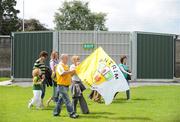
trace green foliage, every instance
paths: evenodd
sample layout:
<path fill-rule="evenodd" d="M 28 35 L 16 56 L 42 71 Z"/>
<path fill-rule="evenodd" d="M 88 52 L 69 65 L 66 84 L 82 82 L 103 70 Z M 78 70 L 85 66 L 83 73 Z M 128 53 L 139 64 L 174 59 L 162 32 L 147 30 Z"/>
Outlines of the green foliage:
<path fill-rule="evenodd" d="M 0 0 L 0 35 L 9 35 L 12 31 L 16 31 L 18 28 L 18 19 L 17 15 L 20 11 L 15 9 L 14 7 L 16 6 L 16 0 Z"/>
<path fill-rule="evenodd" d="M 43 31 L 48 30 L 45 26 L 44 24 L 40 23 L 40 21 L 36 19 L 29 19 L 27 20 L 28 19 L 24 20 L 24 30 L 27 31 Z M 20 20 L 19 23 L 19 29 L 17 30 L 22 31 L 23 30 L 22 27 L 22 20 Z"/>
<path fill-rule="evenodd" d="M 151 86 L 132 88 L 131 91 L 131 100 L 127 102 L 126 98 L 125 93 L 119 93 L 116 98 L 111 105 L 106 106 L 104 103 L 100 104 L 101 103 L 96 103 L 88 99 L 88 96 L 91 90 L 86 90 L 84 94 L 85 100 L 86 98 L 91 113 L 87 115 L 80 114 L 80 110 L 78 104 L 78 113 L 81 116 L 76 120 L 68 118 L 68 112 L 67 114 L 66 109 L 63 105 L 63 108 L 60 117 L 53 117 L 52 112 L 54 108 L 54 103 L 51 103 L 49 107 L 47 107 L 43 110 L 36 110 L 34 106 L 30 111 L 27 107 L 28 102 L 32 96 L 32 87 L 24 88 L 12 86 L 7 86 L 5 87 L 0 87 L 0 118 L 1 122 L 122 122 L 180 122 L 180 105 L 179 107 L 180 100 L 180 86 Z M 46 92 L 46 96 L 45 101 L 52 95 L 52 88 L 48 87 Z"/>
<path fill-rule="evenodd" d="M 83 2 L 74 0 L 74 1 L 67 2 L 67 1 L 64 2 L 61 8 L 58 9 L 58 12 L 55 13 L 55 19 L 54 21 L 56 25 L 55 29 L 58 30 L 93 30 L 95 29 L 107 31 L 107 27 L 105 27 L 106 15 L 105 13 L 95 13 L 91 12 L 89 8 L 88 7 L 88 2 Z"/>

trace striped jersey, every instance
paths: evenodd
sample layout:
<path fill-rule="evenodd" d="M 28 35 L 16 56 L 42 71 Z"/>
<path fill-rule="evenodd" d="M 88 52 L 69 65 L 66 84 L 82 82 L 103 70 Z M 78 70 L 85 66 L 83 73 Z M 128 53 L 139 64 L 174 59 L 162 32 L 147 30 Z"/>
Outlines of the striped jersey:
<path fill-rule="evenodd" d="M 45 73 L 46 68 L 45 63 L 41 63 L 40 60 L 41 59 L 39 59 L 35 61 L 33 69 L 35 68 L 39 68 L 40 69 L 42 74 L 46 74 Z"/>

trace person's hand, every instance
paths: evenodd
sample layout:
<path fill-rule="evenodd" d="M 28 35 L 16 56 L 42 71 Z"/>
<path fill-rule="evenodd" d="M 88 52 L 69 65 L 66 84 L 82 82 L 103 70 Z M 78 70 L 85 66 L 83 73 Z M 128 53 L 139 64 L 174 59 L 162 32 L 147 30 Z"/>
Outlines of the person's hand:
<path fill-rule="evenodd" d="M 132 73 L 129 73 L 130 76 L 132 76 Z"/>
<path fill-rule="evenodd" d="M 74 69 L 70 71 L 73 75 L 75 73 L 75 69 Z"/>
<path fill-rule="evenodd" d="M 43 73 L 42 78 L 43 81 L 45 79 L 45 75 Z"/>

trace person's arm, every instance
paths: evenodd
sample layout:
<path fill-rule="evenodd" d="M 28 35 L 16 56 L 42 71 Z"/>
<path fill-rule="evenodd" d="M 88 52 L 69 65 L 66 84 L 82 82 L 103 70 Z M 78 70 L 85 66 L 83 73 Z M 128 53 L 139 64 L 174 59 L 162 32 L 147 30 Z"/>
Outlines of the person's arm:
<path fill-rule="evenodd" d="M 70 67 L 70 71 L 76 70 L 75 69 L 75 65 L 71 65 Z M 76 73 L 75 72 L 71 74 L 72 76 Z"/>
<path fill-rule="evenodd" d="M 42 84 L 43 80 L 42 79 L 38 79 L 40 80 L 35 84 Z"/>
<path fill-rule="evenodd" d="M 62 76 L 67 74 L 71 74 L 75 72 L 75 70 L 69 71 L 65 71 L 61 65 L 59 65 L 57 69 L 57 72 Z"/>
<path fill-rule="evenodd" d="M 130 73 L 124 70 L 123 66 L 120 66 L 120 70 L 124 73 L 130 75 L 132 75 L 132 73 Z"/>
<path fill-rule="evenodd" d="M 55 71 L 55 65 L 54 61 L 50 61 L 50 67 L 53 72 Z"/>
<path fill-rule="evenodd" d="M 33 80 L 33 84 L 37 84 L 35 85 L 40 84 L 42 84 L 42 79 L 37 80 L 39 79 L 36 77 L 34 77 Z"/>

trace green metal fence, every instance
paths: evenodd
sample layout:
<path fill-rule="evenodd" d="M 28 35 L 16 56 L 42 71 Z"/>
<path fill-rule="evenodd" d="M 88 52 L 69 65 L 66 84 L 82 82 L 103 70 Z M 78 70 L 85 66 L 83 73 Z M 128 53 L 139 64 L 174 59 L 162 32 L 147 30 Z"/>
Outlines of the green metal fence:
<path fill-rule="evenodd" d="M 53 47 L 52 48 L 53 38 L 53 32 L 28 32 L 24 33 L 13 33 L 12 36 L 12 57 L 12 76 L 15 78 L 31 78 L 33 64 L 38 57 L 40 51 L 44 50 L 48 52 L 50 54 L 51 51 Z M 48 63 L 47 61 L 46 63 Z"/>
<path fill-rule="evenodd" d="M 144 33 L 137 33 L 137 79 L 173 79 L 174 73 L 173 75 L 174 69 L 174 42 L 173 35 L 169 35 Z"/>

